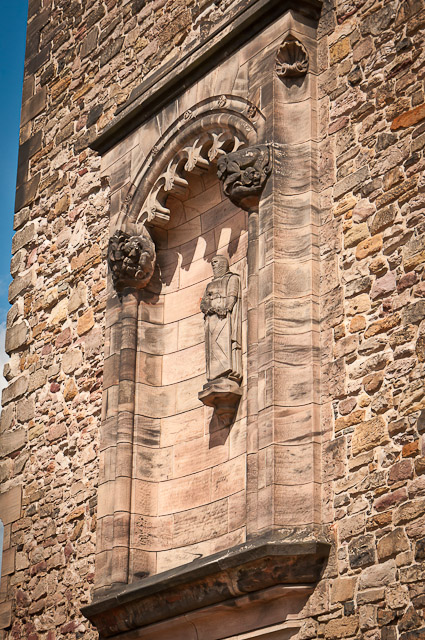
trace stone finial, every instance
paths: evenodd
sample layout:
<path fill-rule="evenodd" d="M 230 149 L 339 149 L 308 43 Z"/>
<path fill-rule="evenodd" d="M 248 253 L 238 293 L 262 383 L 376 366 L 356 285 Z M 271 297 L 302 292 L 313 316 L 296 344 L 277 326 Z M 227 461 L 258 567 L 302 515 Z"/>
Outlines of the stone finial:
<path fill-rule="evenodd" d="M 119 290 L 125 287 L 131 287 L 139 289 L 144 288 L 149 282 L 152 276 L 154 269 L 156 256 L 154 244 L 147 231 L 140 235 L 131 235 L 119 229 L 109 240 L 108 251 L 108 262 L 112 275 L 114 287 Z"/>
<path fill-rule="evenodd" d="M 223 156 L 218 160 L 217 169 L 217 174 L 223 185 L 224 192 L 234 204 L 248 211 L 258 206 L 259 198 L 269 175 L 271 171 L 271 163 L 269 146 L 265 144 L 240 149 Z"/>
<path fill-rule="evenodd" d="M 277 52 L 275 65 L 276 73 L 279 78 L 296 77 L 303 76 L 308 72 L 309 60 L 307 51 L 303 44 L 293 37 L 288 38 L 282 43 Z"/>

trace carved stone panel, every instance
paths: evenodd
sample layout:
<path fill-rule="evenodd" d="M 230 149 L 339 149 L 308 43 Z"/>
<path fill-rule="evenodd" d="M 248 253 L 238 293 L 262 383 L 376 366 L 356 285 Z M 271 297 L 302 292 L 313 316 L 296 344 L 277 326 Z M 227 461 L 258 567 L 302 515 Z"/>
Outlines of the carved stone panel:
<path fill-rule="evenodd" d="M 281 45 L 277 52 L 275 66 L 276 72 L 279 78 L 296 77 L 303 76 L 308 72 L 309 63 L 308 54 L 303 44 L 296 39 L 288 37 Z"/>

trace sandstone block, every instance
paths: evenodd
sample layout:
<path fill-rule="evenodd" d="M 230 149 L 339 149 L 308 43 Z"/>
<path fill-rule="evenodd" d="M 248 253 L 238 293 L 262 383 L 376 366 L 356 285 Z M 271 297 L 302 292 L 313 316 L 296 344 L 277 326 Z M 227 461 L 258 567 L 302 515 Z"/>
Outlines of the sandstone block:
<path fill-rule="evenodd" d="M 359 623 L 357 616 L 350 616 L 348 617 L 338 618 L 330 621 L 326 624 L 324 632 L 325 634 L 325 638 L 329 638 L 331 640 L 339 640 L 346 637 L 355 636 L 357 632 Z"/>
<path fill-rule="evenodd" d="M 0 604 L 0 629 L 5 629 L 10 627 L 12 618 L 12 601 L 7 601 Z"/>
<path fill-rule="evenodd" d="M 364 293 L 350 300 L 346 305 L 347 313 L 350 315 L 355 315 L 363 313 L 369 310 L 371 305 L 371 302 L 368 294 Z"/>
<path fill-rule="evenodd" d="M 344 237 L 344 247 L 349 248 L 357 245 L 363 240 L 369 237 L 369 231 L 367 223 L 363 223 L 355 224 L 349 229 L 345 232 Z"/>
<path fill-rule="evenodd" d="M 16 298 L 23 294 L 26 290 L 35 285 L 35 272 L 31 270 L 24 275 L 15 277 L 15 278 L 9 287 L 9 294 L 8 298 L 10 303 L 14 302 Z"/>
<path fill-rule="evenodd" d="M 79 281 L 77 286 L 73 290 L 69 298 L 68 303 L 68 314 L 72 313 L 87 303 L 87 285 L 83 281 Z"/>
<path fill-rule="evenodd" d="M 23 395 L 28 389 L 28 377 L 24 376 L 21 376 L 4 389 L 2 393 L 2 404 L 4 405 L 9 402 Z"/>
<path fill-rule="evenodd" d="M 393 206 L 391 206 L 386 208 L 379 210 L 375 215 L 370 225 L 370 230 L 372 237 L 393 224 L 396 216 L 396 208 Z"/>
<path fill-rule="evenodd" d="M 347 283 L 345 289 L 346 297 L 350 297 L 355 296 L 361 294 L 370 290 L 372 282 L 372 279 L 368 276 L 363 276 L 365 277 L 357 278 Z"/>
<path fill-rule="evenodd" d="M 77 332 L 79 336 L 83 335 L 89 331 L 94 325 L 94 319 L 93 308 L 89 308 L 83 315 L 78 318 L 77 327 Z"/>
<path fill-rule="evenodd" d="M 385 421 L 382 416 L 378 416 L 356 426 L 352 441 L 352 451 L 353 455 L 357 455 L 363 451 L 367 451 L 379 445 L 387 443 L 389 439 Z"/>
<path fill-rule="evenodd" d="M 344 59 L 350 52 L 351 47 L 350 46 L 350 38 L 346 37 L 340 40 L 330 47 L 330 64 L 332 65 Z"/>
<path fill-rule="evenodd" d="M 352 215 L 353 222 L 363 222 L 369 218 L 375 211 L 375 206 L 367 200 L 361 200 L 356 203 L 353 210 Z"/>
<path fill-rule="evenodd" d="M 78 388 L 73 378 L 69 378 L 65 384 L 63 392 L 64 400 L 66 401 L 70 401 L 76 396 L 78 392 Z"/>
<path fill-rule="evenodd" d="M 403 324 L 415 324 L 421 322 L 425 317 L 425 300 L 420 300 L 416 302 L 409 305 L 403 309 L 402 314 Z"/>
<path fill-rule="evenodd" d="M 406 535 L 403 529 L 399 527 L 384 536 L 378 541 L 377 548 L 378 556 L 380 560 L 388 558 L 401 552 L 408 550 L 410 546 Z"/>
<path fill-rule="evenodd" d="M 20 249 L 31 242 L 35 242 L 36 238 L 37 229 L 36 224 L 32 223 L 27 225 L 22 229 L 16 232 L 12 240 L 12 253 L 15 254 Z"/>
<path fill-rule="evenodd" d="M 9 354 L 16 350 L 20 349 L 27 344 L 28 339 L 29 335 L 29 329 L 27 324 L 25 321 L 17 324 L 7 329 L 6 334 L 5 350 Z"/>
<path fill-rule="evenodd" d="M 26 431 L 23 427 L 14 431 L 7 431 L 2 434 L 0 440 L 0 457 L 4 457 L 9 455 L 14 452 L 18 451 L 24 447 L 26 443 Z"/>
<path fill-rule="evenodd" d="M 28 392 L 30 393 L 40 388 L 46 383 L 47 379 L 47 372 L 43 369 L 39 369 L 29 376 L 28 383 Z"/>
<path fill-rule="evenodd" d="M 344 429 L 360 423 L 364 420 L 365 415 L 365 411 L 361 409 L 354 411 L 346 417 L 341 417 L 335 420 L 335 431 L 336 433 Z"/>
<path fill-rule="evenodd" d="M 353 599 L 354 595 L 355 586 L 357 581 L 357 577 L 353 576 L 351 577 L 344 577 L 338 578 L 332 581 L 331 588 L 331 600 L 332 604 L 338 603 Z"/>
<path fill-rule="evenodd" d="M 374 504 L 374 508 L 378 511 L 384 511 L 393 507 L 402 502 L 406 501 L 408 496 L 406 488 L 400 488 L 390 493 L 386 493 L 375 500 Z"/>
<path fill-rule="evenodd" d="M 51 426 L 47 433 L 47 439 L 51 442 L 59 439 L 65 436 L 66 436 L 67 432 L 66 428 L 62 421 L 54 425 L 52 426 Z"/>
<path fill-rule="evenodd" d="M 378 320 L 370 325 L 365 332 L 365 338 L 369 338 L 373 336 L 381 333 L 386 332 L 393 328 L 399 324 L 401 319 L 399 314 L 395 313 Z"/>
<path fill-rule="evenodd" d="M 390 470 L 388 477 L 388 484 L 394 484 L 394 483 L 413 478 L 414 469 L 414 465 L 413 460 L 409 459 L 405 459 L 393 465 Z"/>
<path fill-rule="evenodd" d="M 386 586 L 394 582 L 395 580 L 397 568 L 395 560 L 391 559 L 381 564 L 372 566 L 364 569 L 360 576 L 359 583 L 359 589 L 363 590 L 369 588 Z"/>
<path fill-rule="evenodd" d="M 404 128 L 412 126 L 425 119 L 425 103 L 415 108 L 405 112 L 398 116 L 394 119 L 391 125 L 391 130 L 395 131 L 401 128 Z"/>
<path fill-rule="evenodd" d="M 387 605 L 392 609 L 400 609 L 406 606 L 409 602 L 409 596 L 407 587 L 403 585 L 390 585 L 386 588 L 385 593 L 385 597 Z"/>
<path fill-rule="evenodd" d="M 16 486 L 3 493 L 0 494 L 0 511 L 3 524 L 6 525 L 16 521 L 21 517 L 22 493 L 22 486 Z"/>
<path fill-rule="evenodd" d="M 369 170 L 368 166 L 365 166 L 350 174 L 335 184 L 334 189 L 334 196 L 336 199 L 350 191 L 354 190 L 365 182 L 369 175 Z"/>
<path fill-rule="evenodd" d="M 359 243 L 356 250 L 356 257 L 359 261 L 366 257 L 374 254 L 381 250 L 383 245 L 383 239 L 381 234 L 368 238 Z"/>
<path fill-rule="evenodd" d="M 356 405 L 356 399 L 352 397 L 346 399 L 339 402 L 338 407 L 339 413 L 344 416 L 350 413 L 355 409 Z"/>
<path fill-rule="evenodd" d="M 396 288 L 396 280 L 394 274 L 389 270 L 385 275 L 375 281 L 372 287 L 370 296 L 374 300 L 380 297 L 386 296 L 393 292 Z"/>
<path fill-rule="evenodd" d="M 356 198 L 350 194 L 348 194 L 341 199 L 336 205 L 334 209 L 334 216 L 339 217 L 352 211 L 355 206 L 357 202 L 357 198 Z M 344 119 L 345 121 L 343 127 L 349 121 Z M 360 221 L 356 219 L 355 222 Z M 331 133 L 331 131 L 328 132 Z"/>
<path fill-rule="evenodd" d="M 361 533 L 364 531 L 366 518 L 364 513 L 361 513 L 348 517 L 338 523 L 338 532 L 340 540 L 345 540 Z"/>
<path fill-rule="evenodd" d="M 67 350 L 63 356 L 62 362 L 62 366 L 64 373 L 68 375 L 73 373 L 77 367 L 81 365 L 82 359 L 82 354 L 80 350 L 75 349 Z"/>
<path fill-rule="evenodd" d="M 365 390 L 368 394 L 372 394 L 376 392 L 382 385 L 384 376 L 383 372 L 379 372 L 373 373 L 367 375 L 363 380 L 363 385 Z"/>
<path fill-rule="evenodd" d="M 354 333 L 365 330 L 366 325 L 366 320 L 364 316 L 362 315 L 356 315 L 351 320 L 349 328 L 350 332 Z"/>
<path fill-rule="evenodd" d="M 423 236 L 415 237 L 417 236 L 412 236 L 408 243 L 402 248 L 403 262 L 404 267 L 405 271 L 410 271 L 414 269 L 425 261 L 425 249 L 423 245 Z"/>
<path fill-rule="evenodd" d="M 360 536 L 351 541 L 348 548 L 350 565 L 352 569 L 363 567 L 374 563 L 375 559 L 375 537 L 371 534 L 366 534 L 368 535 Z"/>

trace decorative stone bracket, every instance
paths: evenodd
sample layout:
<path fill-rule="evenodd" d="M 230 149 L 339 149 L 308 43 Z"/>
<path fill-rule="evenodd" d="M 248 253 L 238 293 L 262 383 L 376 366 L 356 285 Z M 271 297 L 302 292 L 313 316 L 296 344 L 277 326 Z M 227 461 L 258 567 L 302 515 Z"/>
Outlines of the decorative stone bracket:
<path fill-rule="evenodd" d="M 138 289 L 144 288 L 149 282 L 152 276 L 155 266 L 155 261 L 156 257 L 155 246 L 147 230 L 143 226 L 141 235 L 132 235 L 122 230 L 116 231 L 114 235 L 109 239 L 108 252 L 108 262 L 112 275 L 114 287 L 119 291 L 126 287 L 130 287 Z"/>
<path fill-rule="evenodd" d="M 249 211 L 258 207 L 259 199 L 268 177 L 271 172 L 271 168 L 270 147 L 266 144 L 262 144 L 237 150 L 221 157 L 218 162 L 217 169 L 218 178 L 222 181 L 224 192 L 235 205 Z"/>
<path fill-rule="evenodd" d="M 213 407 L 216 414 L 225 427 L 230 426 L 236 413 L 237 408 L 242 395 L 242 390 L 237 382 L 227 378 L 220 378 L 207 382 L 204 386 L 202 391 L 198 395 L 200 401 L 207 406 Z"/>

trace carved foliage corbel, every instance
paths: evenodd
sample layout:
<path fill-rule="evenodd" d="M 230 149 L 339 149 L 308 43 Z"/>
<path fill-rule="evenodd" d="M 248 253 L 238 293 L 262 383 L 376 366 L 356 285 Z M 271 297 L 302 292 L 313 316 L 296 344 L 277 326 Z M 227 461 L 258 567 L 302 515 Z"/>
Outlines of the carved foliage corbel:
<path fill-rule="evenodd" d="M 258 207 L 259 199 L 271 170 L 271 161 L 269 145 L 263 144 L 237 150 L 220 157 L 217 164 L 217 174 L 219 179 L 222 183 L 224 192 L 235 205 L 245 210 L 249 211 Z"/>
<path fill-rule="evenodd" d="M 109 240 L 108 251 L 108 263 L 112 276 L 113 284 L 116 290 L 121 291 L 124 287 L 129 287 L 137 289 L 142 289 L 148 284 L 154 272 L 156 256 L 155 246 L 147 230 L 144 226 L 140 235 L 132 235 L 122 230 L 118 230 Z"/>

